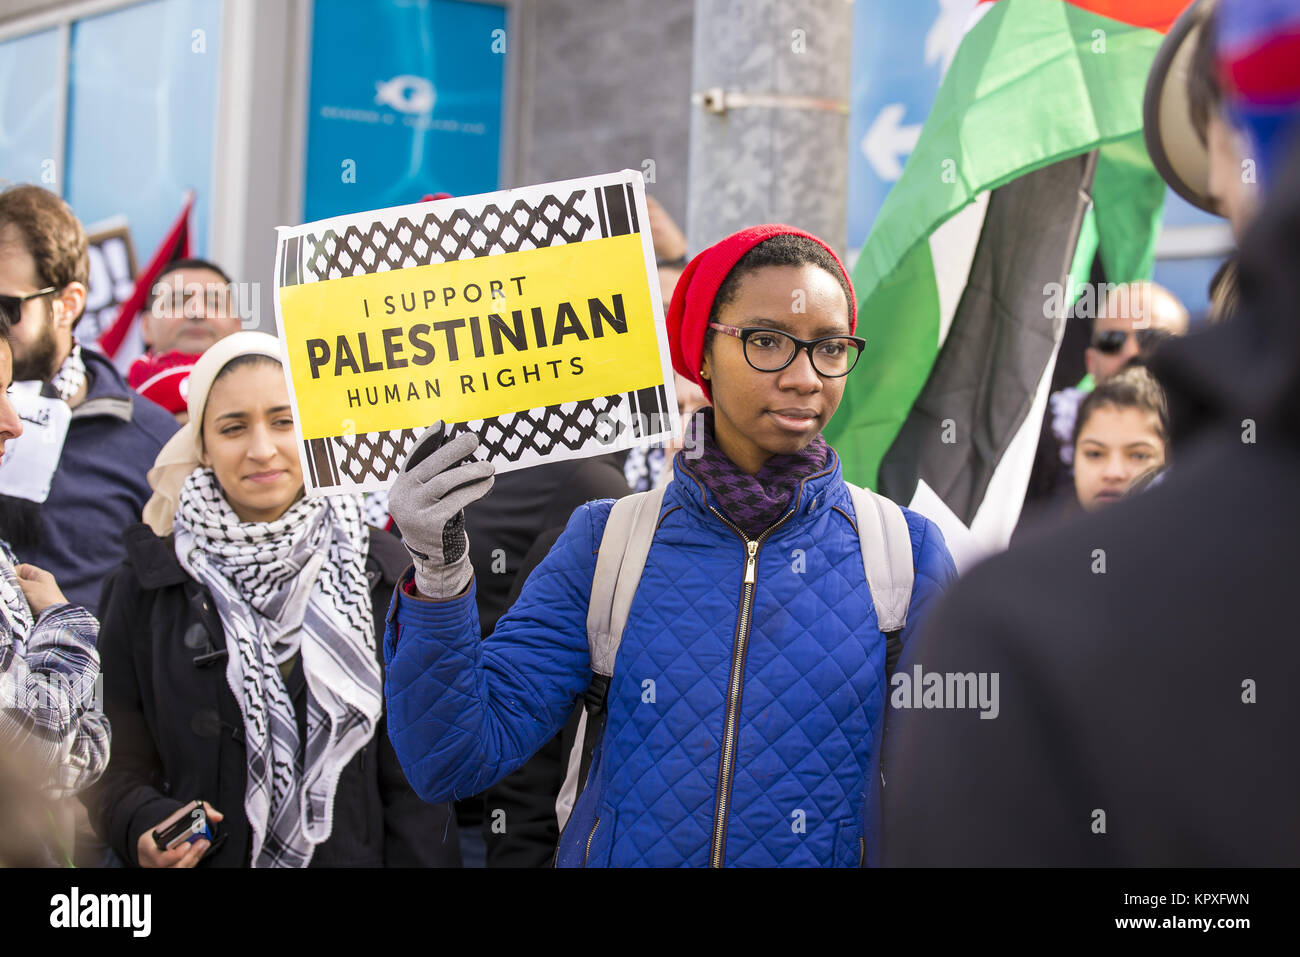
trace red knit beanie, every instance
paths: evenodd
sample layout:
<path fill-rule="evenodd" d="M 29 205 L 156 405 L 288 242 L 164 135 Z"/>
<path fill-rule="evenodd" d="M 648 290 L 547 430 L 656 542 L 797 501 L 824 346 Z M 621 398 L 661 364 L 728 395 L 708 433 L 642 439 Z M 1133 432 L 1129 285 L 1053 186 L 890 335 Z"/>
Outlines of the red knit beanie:
<path fill-rule="evenodd" d="M 782 224 L 765 224 L 744 229 L 727 237 L 695 256 L 687 265 L 676 285 L 666 319 L 673 367 L 679 374 L 700 386 L 707 398 L 712 401 L 709 381 L 699 376 L 709 319 L 719 289 L 739 260 L 758 244 L 779 235 L 792 235 L 807 238 L 821 245 L 839 267 L 849 289 L 850 333 L 856 330 L 856 297 L 847 272 L 835 252 L 820 239 L 802 230 Z"/>

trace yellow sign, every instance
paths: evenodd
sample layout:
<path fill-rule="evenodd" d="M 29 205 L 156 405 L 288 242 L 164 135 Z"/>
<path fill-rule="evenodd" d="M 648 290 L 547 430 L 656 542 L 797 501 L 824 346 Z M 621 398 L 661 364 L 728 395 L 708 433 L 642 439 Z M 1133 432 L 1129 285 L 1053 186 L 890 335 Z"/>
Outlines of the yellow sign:
<path fill-rule="evenodd" d="M 282 287 L 279 291 L 281 320 L 303 438 L 307 440 L 339 435 L 344 429 L 364 433 L 424 427 L 436 420 L 460 422 L 644 388 L 663 382 L 653 306 L 649 294 L 641 234 L 631 234 Z"/>
<path fill-rule="evenodd" d="M 491 463 L 498 473 L 670 441 L 680 434 L 671 362 L 642 176 L 633 169 L 582 178 L 355 213 L 278 230 L 275 305 L 307 494 L 376 492 L 388 489 L 428 427 L 439 422 L 443 440 L 471 432 L 480 439 L 473 458 Z"/>

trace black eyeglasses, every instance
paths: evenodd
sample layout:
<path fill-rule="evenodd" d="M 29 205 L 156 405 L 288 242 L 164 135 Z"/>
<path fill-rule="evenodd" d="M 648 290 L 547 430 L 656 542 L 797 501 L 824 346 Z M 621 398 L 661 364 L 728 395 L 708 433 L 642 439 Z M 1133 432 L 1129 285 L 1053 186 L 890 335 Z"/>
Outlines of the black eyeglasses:
<path fill-rule="evenodd" d="M 1090 344 L 1102 354 L 1112 355 L 1119 352 L 1124 346 L 1130 333 L 1128 330 L 1106 330 L 1095 334 Z M 1147 328 L 1132 331 L 1137 338 L 1139 349 L 1142 353 L 1147 353 L 1158 344 L 1172 337 L 1171 333 L 1161 329 Z"/>
<path fill-rule="evenodd" d="M 739 328 L 710 321 L 710 328 L 742 340 L 746 361 L 756 370 L 762 372 L 777 372 L 791 364 L 801 350 L 807 350 L 814 369 L 821 376 L 831 378 L 846 376 L 855 365 L 865 345 L 865 340 L 855 336 L 826 336 L 811 340 L 802 340 L 778 330 L 759 328 Z"/>
<path fill-rule="evenodd" d="M 20 296 L 0 295 L 0 312 L 5 318 L 10 326 L 16 326 L 21 321 L 22 307 L 27 301 L 57 292 L 57 287 L 51 286 L 36 292 Z"/>

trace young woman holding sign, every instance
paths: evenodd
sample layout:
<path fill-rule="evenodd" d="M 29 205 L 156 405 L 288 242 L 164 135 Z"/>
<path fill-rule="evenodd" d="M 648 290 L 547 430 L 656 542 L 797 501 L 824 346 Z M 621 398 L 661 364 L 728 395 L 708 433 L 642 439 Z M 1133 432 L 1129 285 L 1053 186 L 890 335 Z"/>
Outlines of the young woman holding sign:
<path fill-rule="evenodd" d="M 127 560 L 105 587 L 99 647 L 105 674 L 105 708 L 114 734 L 109 767 L 87 801 L 97 830 L 125 863 L 144 867 L 239 866 L 459 866 L 458 839 L 446 805 L 425 805 L 408 786 L 386 735 L 377 629 L 406 555 L 392 536 L 364 525 L 358 500 L 345 496 L 305 498 L 279 341 L 263 333 L 241 332 L 218 342 L 197 361 L 189 379 L 188 424 L 164 447 L 149 477 L 156 493 L 144 511 L 147 523 L 126 530 Z M 156 839 L 161 824 L 193 810 L 202 801 L 209 829 Z"/>
<path fill-rule="evenodd" d="M 880 627 L 880 596 L 869 590 L 855 500 L 821 431 L 834 413 L 859 351 L 854 293 L 840 261 L 819 239 L 790 227 L 770 225 L 743 230 L 703 252 L 688 265 L 673 295 L 667 323 L 675 370 L 701 386 L 713 404 L 694 425 L 704 430 L 701 454 L 678 453 L 671 482 L 644 532 L 653 535 L 607 686 L 593 675 L 589 622 L 600 550 L 624 549 L 624 541 L 602 539 L 613 503 L 601 500 L 581 507 L 488 641 L 480 641 L 462 511 L 493 487 L 492 464 L 464 461 L 477 447 L 476 437 L 463 434 L 430 454 L 418 447 L 391 492 L 390 505 L 415 562 L 396 591 L 385 637 L 390 735 L 414 788 L 430 802 L 477 793 L 518 766 L 559 729 L 585 691 L 599 745 L 560 841 L 557 863 L 568 866 L 861 865 L 868 849 L 863 806 L 885 714 L 887 637 Z M 955 570 L 937 527 L 922 516 L 873 499 L 893 515 L 893 541 L 904 557 L 888 567 L 915 581 L 887 618 L 893 636 L 907 642 Z"/>

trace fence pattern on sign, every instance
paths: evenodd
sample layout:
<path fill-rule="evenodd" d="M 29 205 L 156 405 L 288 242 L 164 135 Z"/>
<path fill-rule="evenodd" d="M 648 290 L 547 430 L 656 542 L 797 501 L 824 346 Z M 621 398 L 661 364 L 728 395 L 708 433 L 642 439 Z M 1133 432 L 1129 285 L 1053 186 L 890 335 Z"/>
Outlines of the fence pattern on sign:
<path fill-rule="evenodd" d="M 486 419 L 454 424 L 447 429 L 448 438 L 468 431 L 479 436 L 481 444 L 474 458 L 499 464 L 525 462 L 550 452 L 558 445 L 577 452 L 596 444 L 607 448 L 628 429 L 636 439 L 648 439 L 657 434 L 653 423 L 666 421 L 667 395 L 662 385 L 632 392 L 567 403 Z M 408 429 L 399 431 L 336 436 L 306 441 L 307 455 L 313 488 L 360 486 L 371 480 L 386 481 L 395 476 L 423 430 Z"/>
<path fill-rule="evenodd" d="M 574 451 L 580 450 L 593 440 L 598 440 L 602 413 L 617 421 L 616 412 L 624 398 L 622 394 L 528 410 L 507 416 L 455 424 L 448 430 L 449 438 L 468 431 L 479 436 L 481 444 L 476 458 L 483 460 L 517 462 L 530 454 L 543 455 L 559 445 Z M 608 429 L 604 440 L 609 441 Z"/>

